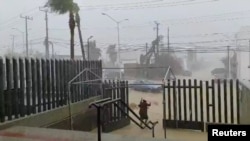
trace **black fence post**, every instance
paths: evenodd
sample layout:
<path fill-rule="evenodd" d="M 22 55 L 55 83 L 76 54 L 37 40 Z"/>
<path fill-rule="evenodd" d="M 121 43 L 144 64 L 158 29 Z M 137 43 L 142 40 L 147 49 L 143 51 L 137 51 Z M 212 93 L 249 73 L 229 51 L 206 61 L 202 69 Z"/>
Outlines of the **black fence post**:
<path fill-rule="evenodd" d="M 240 90 L 239 85 L 240 87 L 239 82 L 239 81 L 237 78 L 236 83 L 236 98 L 237 96 L 236 101 L 237 116 L 237 124 L 240 124 L 240 103 L 239 105 L 240 101 Z"/>
<path fill-rule="evenodd" d="M 59 61 L 60 67 L 59 66 L 60 75 L 60 79 L 59 77 L 60 81 L 60 106 L 63 106 L 64 104 L 63 100 L 64 102 L 64 72 L 63 61 L 61 60 Z"/>
<path fill-rule="evenodd" d="M 52 93 L 51 91 L 52 101 L 52 109 L 54 109 L 56 105 L 55 100 L 56 96 L 55 98 L 55 81 L 56 83 L 55 74 L 55 61 L 53 60 L 51 60 L 51 89 Z"/>
<path fill-rule="evenodd" d="M 224 115 L 225 119 L 224 117 L 225 122 L 223 123 L 228 123 L 228 111 L 227 107 L 228 109 L 227 96 L 227 81 L 225 78 L 224 83 Z"/>
<path fill-rule="evenodd" d="M 18 83 L 18 66 L 17 61 L 15 58 L 12 59 L 13 61 L 12 60 L 13 64 L 13 76 L 14 88 L 13 99 L 12 97 L 14 110 L 15 116 L 15 118 L 18 118 L 19 116 L 19 109 L 18 111 L 19 107 L 19 98 Z"/>
<path fill-rule="evenodd" d="M 6 115 L 5 110 L 5 103 L 4 105 L 5 100 L 3 99 L 5 99 L 4 94 L 4 89 L 5 85 L 4 78 L 5 78 L 4 71 L 4 67 L 3 60 L 4 59 L 0 58 L 0 118 L 1 122 L 4 122 L 5 120 L 5 113 Z"/>
<path fill-rule="evenodd" d="M 218 90 L 218 113 L 219 123 L 223 122 L 222 121 L 222 117 L 221 110 L 222 112 L 221 107 L 222 107 L 221 102 L 221 82 L 220 78 L 217 82 L 219 83 L 217 83 L 218 87 L 217 86 Z"/>
<path fill-rule="evenodd" d="M 19 106 L 20 110 L 20 116 L 23 117 L 25 116 L 25 110 L 24 99 L 25 97 L 24 90 L 25 92 L 24 88 L 25 90 L 24 85 L 25 82 L 24 77 L 24 64 L 23 59 L 20 58 L 19 60 L 19 64 L 20 68 L 19 67 L 20 75 L 20 108 Z"/>
<path fill-rule="evenodd" d="M 188 81 L 189 98 L 189 120 L 192 121 L 193 121 L 193 120 L 192 116 L 193 118 L 192 114 L 193 116 L 193 111 L 192 100 L 193 102 L 192 97 L 193 99 L 192 92 L 192 82 L 190 78 Z"/>
<path fill-rule="evenodd" d="M 184 121 L 187 121 L 187 101 L 186 96 L 187 98 L 186 87 L 186 81 L 184 78 L 183 83 L 183 92 L 184 98 L 183 96 L 184 100 L 183 98 L 184 102 Z"/>
<path fill-rule="evenodd" d="M 32 113 L 36 113 L 36 106 L 37 92 L 37 83 L 36 79 L 37 81 L 36 76 L 36 68 L 37 70 L 36 65 L 36 63 L 34 59 L 31 59 L 31 71 L 32 77 L 31 75 L 32 79 L 32 94 L 31 92 L 32 96 Z"/>
<path fill-rule="evenodd" d="M 58 60 L 55 60 L 55 70 L 56 74 L 55 72 L 56 78 L 56 107 L 59 107 L 60 105 L 60 65 Z"/>
<path fill-rule="evenodd" d="M 97 119 L 98 133 L 98 141 L 101 141 L 101 129 L 102 131 L 101 127 L 102 129 L 101 120 L 101 107 L 98 106 L 97 109 Z"/>
<path fill-rule="evenodd" d="M 47 78 L 47 96 L 48 110 L 52 109 L 51 108 L 51 81 L 50 70 L 51 72 L 50 67 L 50 61 L 48 58 L 46 61 L 47 76 L 46 80 Z"/>
<path fill-rule="evenodd" d="M 230 115 L 231 120 L 230 121 L 232 125 L 234 122 L 234 101 L 233 88 L 233 81 L 231 78 L 230 83 L 230 113 L 231 117 Z"/>
<path fill-rule="evenodd" d="M 215 100 L 215 83 L 214 85 L 215 81 L 214 80 L 210 81 L 212 82 L 212 96 L 211 94 L 212 102 L 212 115 L 213 119 L 212 117 L 212 122 L 217 122 L 215 121 L 216 119 L 215 111 L 216 113 L 215 109 L 216 111 L 215 105 L 216 107 Z"/>
<path fill-rule="evenodd" d="M 37 59 L 36 62 L 36 67 L 37 71 L 36 75 L 37 83 L 37 94 L 38 108 L 38 112 L 39 112 L 43 111 L 41 109 L 41 100 L 42 102 L 41 96 L 42 98 L 41 93 L 42 88 L 41 85 L 41 68 L 40 64 L 41 64 L 39 59 Z"/>
<path fill-rule="evenodd" d="M 43 58 L 41 62 L 42 64 L 42 100 L 43 98 L 42 102 L 43 106 L 43 111 L 46 111 L 47 109 L 46 102 L 47 102 L 46 98 L 47 100 L 46 96 L 47 98 L 47 88 L 46 73 L 47 75 L 46 70 L 46 62 Z"/>
<path fill-rule="evenodd" d="M 6 58 L 6 71 L 7 87 L 6 99 L 6 105 L 7 103 L 6 108 L 7 106 L 6 110 L 7 110 L 6 112 L 8 116 L 8 120 L 12 120 L 12 113 L 13 115 L 12 106 L 12 81 L 11 77 L 12 79 L 11 72 L 11 63 L 9 58 Z"/>
<path fill-rule="evenodd" d="M 165 90 L 166 92 L 165 83 L 164 81 L 162 86 L 163 92 L 163 121 L 164 135 L 165 140 L 166 138 L 166 123 L 165 125 L 166 121 L 166 94 Z"/>
<path fill-rule="evenodd" d="M 204 98 L 203 93 L 203 82 L 201 79 L 200 84 L 200 116 L 202 124 L 204 121 L 204 111 L 203 106 L 204 108 L 203 104 L 204 102 L 203 101 L 203 96 Z M 204 127 L 202 131 L 205 131 Z"/>
<path fill-rule="evenodd" d="M 179 117 L 178 115 L 178 120 L 182 120 L 182 105 L 183 105 L 181 101 L 182 94 L 181 91 L 181 81 L 182 80 L 178 79 L 178 85 L 177 83 L 178 88 L 177 86 L 178 90 L 178 106 L 179 104 L 178 109 L 178 113 Z"/>
<path fill-rule="evenodd" d="M 25 67 L 26 77 L 26 101 L 27 99 L 26 104 L 26 109 L 27 115 L 30 115 L 31 113 L 30 102 L 31 100 L 30 96 L 30 92 L 31 88 L 30 89 L 31 84 L 30 73 L 30 63 L 28 58 L 26 58 L 25 61 L 25 65 L 26 69 Z"/>
<path fill-rule="evenodd" d="M 170 80 L 168 80 L 167 85 L 168 94 L 167 92 L 168 98 L 168 120 L 171 120 L 172 119 L 171 116 L 172 113 L 171 112 L 172 107 L 170 106 L 172 106 L 171 97 L 171 93 Z"/>
<path fill-rule="evenodd" d="M 210 114 L 209 101 L 209 83 L 210 82 L 206 81 L 206 114 L 207 118 L 206 116 L 206 122 L 208 122 L 209 124 L 210 120 L 210 116 L 209 112 Z"/>
<path fill-rule="evenodd" d="M 194 107 L 195 115 L 195 122 L 198 122 L 198 91 L 197 93 L 198 90 L 197 85 L 197 81 L 198 80 L 194 79 L 194 105 L 195 109 Z"/>

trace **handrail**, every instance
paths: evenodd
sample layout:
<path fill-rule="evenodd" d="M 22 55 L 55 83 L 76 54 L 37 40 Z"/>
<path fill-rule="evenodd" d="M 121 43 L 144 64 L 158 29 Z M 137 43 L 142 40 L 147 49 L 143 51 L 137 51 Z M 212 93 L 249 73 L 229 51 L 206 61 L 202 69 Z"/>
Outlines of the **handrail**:
<path fill-rule="evenodd" d="M 131 120 L 138 126 L 142 129 L 144 129 L 144 127 L 143 127 L 130 116 L 120 107 L 115 103 L 113 104 L 126 115 L 131 119 L 129 120 Z"/>
<path fill-rule="evenodd" d="M 119 97 L 118 99 L 114 99 L 109 101 L 106 101 L 100 104 L 101 106 L 102 107 L 103 107 L 108 104 L 110 104 L 121 101 L 121 99 Z"/>
<path fill-rule="evenodd" d="M 101 103 L 112 100 L 111 98 L 106 98 L 104 99 L 98 100 L 93 102 L 89 104 L 89 108 L 91 108 L 92 105 L 100 104 Z"/>
<path fill-rule="evenodd" d="M 148 124 L 141 120 L 139 116 L 123 101 L 119 101 L 124 105 L 125 105 L 128 109 L 139 121 L 145 125 L 145 127 L 146 127 L 151 130 L 152 129 L 149 125 L 148 127 Z M 142 129 L 144 129 L 143 127 Z M 129 115 L 128 114 L 128 116 L 129 116 Z"/>
<path fill-rule="evenodd" d="M 124 111 L 123 110 L 118 104 L 114 103 L 118 109 L 119 109 L 125 114 L 137 125 L 142 129 L 144 129 L 146 127 L 151 130 L 152 130 L 152 136 L 154 139 L 155 135 L 154 129 L 156 125 L 157 123 L 158 125 L 158 121 L 154 122 L 151 121 L 147 122 L 153 126 L 151 128 L 148 124 L 141 120 L 141 118 L 128 106 L 125 102 L 121 100 L 120 102 L 125 106 L 126 106 L 131 113 L 133 113 L 133 114 L 139 121 L 145 125 L 145 127 L 143 127 L 138 123 L 131 117 L 130 116 L 129 114 Z"/>
<path fill-rule="evenodd" d="M 148 124 L 140 119 L 140 118 L 126 103 L 119 98 L 117 99 L 105 98 L 107 99 L 98 100 L 100 101 L 92 102 L 89 106 L 90 109 L 93 106 L 97 108 L 97 117 L 98 133 L 98 141 L 101 141 L 101 110 L 105 105 L 110 104 L 114 104 L 115 108 L 116 107 L 127 116 L 128 116 L 130 120 L 131 120 L 138 126 L 142 129 L 144 129 L 146 127 L 151 130 L 152 130 L 152 135 L 154 139 L 154 128 L 157 123 L 158 125 L 158 121 L 153 123 L 152 121 L 147 122 L 153 125 L 151 126 L 153 127 L 148 126 L 150 125 Z M 119 102 L 121 103 L 132 113 L 133 113 L 134 116 L 144 125 L 146 126 L 144 127 L 143 127 L 137 122 L 127 113 L 119 106 L 120 105 L 115 102 Z"/>
<path fill-rule="evenodd" d="M 97 104 L 108 101 L 109 100 L 111 100 L 111 98 L 107 98 L 103 99 L 97 100 L 91 103 L 90 105 L 93 103 Z"/>
<path fill-rule="evenodd" d="M 151 121 L 148 122 L 151 124 L 152 124 L 152 135 L 153 139 L 155 136 L 154 132 L 155 134 L 154 129 L 156 125 L 157 123 L 158 125 L 158 121 L 154 122 L 154 123 Z"/>

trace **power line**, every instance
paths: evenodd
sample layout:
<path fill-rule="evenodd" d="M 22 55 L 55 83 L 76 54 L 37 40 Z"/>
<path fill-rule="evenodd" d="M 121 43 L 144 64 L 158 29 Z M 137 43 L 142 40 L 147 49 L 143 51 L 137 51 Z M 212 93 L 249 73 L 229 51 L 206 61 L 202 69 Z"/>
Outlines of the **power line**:
<path fill-rule="evenodd" d="M 91 6 L 93 7 L 79 6 L 86 9 L 87 10 L 101 9 L 110 10 L 129 10 L 134 9 L 139 10 L 137 9 L 154 8 L 167 7 L 180 6 L 184 6 L 200 4 L 209 3 L 219 1 L 217 0 L 208 0 L 204 1 L 198 0 L 200 1 L 192 0 L 193 1 L 188 0 L 185 0 L 181 1 L 169 2 L 165 2 L 154 4 L 138 4 L 132 5 L 110 6 L 101 6 L 97 7 Z"/>
<path fill-rule="evenodd" d="M 82 7 L 86 8 L 97 7 L 108 7 L 113 6 L 111 7 L 116 6 L 120 6 L 121 5 L 122 6 L 133 5 L 137 4 L 135 5 L 141 4 L 150 3 L 150 4 L 162 2 L 162 0 L 150 0 L 150 1 L 136 2 L 130 3 L 126 3 L 112 4 L 98 5 L 93 5 L 79 6 Z"/>
<path fill-rule="evenodd" d="M 13 20 L 15 20 L 21 15 L 17 15 L 15 16 L 10 18 L 0 23 L 0 26 L 3 24 L 7 23 Z M 37 10 L 38 7 L 34 7 L 36 8 L 33 8 L 25 12 L 20 13 L 22 14 L 27 14 L 32 12 L 36 10 Z"/>

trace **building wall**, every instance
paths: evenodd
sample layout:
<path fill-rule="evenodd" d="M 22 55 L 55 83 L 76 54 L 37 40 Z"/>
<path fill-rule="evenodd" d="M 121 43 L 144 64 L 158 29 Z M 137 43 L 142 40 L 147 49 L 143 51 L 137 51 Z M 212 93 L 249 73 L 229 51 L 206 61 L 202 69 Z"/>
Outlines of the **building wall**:
<path fill-rule="evenodd" d="M 236 41 L 237 47 L 240 51 L 237 51 L 238 67 L 238 71 L 237 76 L 238 74 L 237 78 L 241 80 L 250 80 L 250 68 L 248 68 L 249 64 L 250 64 L 249 57 L 250 52 L 245 52 L 249 50 L 250 31 L 250 26 L 245 26 L 247 27 L 242 27 L 236 35 Z M 243 53 L 242 51 L 243 49 L 244 51 Z"/>
<path fill-rule="evenodd" d="M 241 91 L 240 102 L 239 100 L 240 106 L 240 124 L 250 124 L 250 109 L 249 111 L 250 107 L 250 83 L 247 81 L 241 81 L 242 88 Z"/>
<path fill-rule="evenodd" d="M 70 129 L 69 118 L 70 116 L 69 109 L 68 105 L 62 107 L 45 112 L 40 113 L 29 116 L 11 121 L 9 122 L 2 123 L 0 126 L 0 130 L 8 128 L 14 126 L 18 126 L 39 127 L 44 127 L 62 129 Z M 91 125 L 95 126 L 95 121 L 91 120 L 92 119 L 96 119 L 96 115 L 95 112 L 90 111 L 88 107 L 91 102 L 98 100 L 102 97 L 98 96 L 80 102 L 74 103 L 71 104 L 71 112 L 73 119 L 74 127 L 79 130 L 81 129 L 84 130 L 91 130 L 87 128 L 92 128 L 92 126 L 86 127 L 78 127 L 83 123 L 89 123 L 85 125 Z"/>
<path fill-rule="evenodd" d="M 250 69 L 248 68 L 249 64 L 249 53 L 247 52 L 239 52 L 238 55 L 238 60 L 239 58 L 238 63 L 239 63 L 238 66 L 239 64 L 238 69 L 239 67 L 238 74 L 238 79 L 243 80 L 249 80 L 250 78 Z"/>

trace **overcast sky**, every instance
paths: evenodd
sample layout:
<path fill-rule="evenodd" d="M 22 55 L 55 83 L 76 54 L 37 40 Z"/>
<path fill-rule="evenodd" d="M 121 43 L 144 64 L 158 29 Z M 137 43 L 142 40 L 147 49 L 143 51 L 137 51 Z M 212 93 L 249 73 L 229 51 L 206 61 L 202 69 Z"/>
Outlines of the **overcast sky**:
<path fill-rule="evenodd" d="M 104 53 L 108 45 L 117 43 L 117 35 L 116 24 L 106 16 L 101 14 L 103 11 L 117 20 L 130 19 L 121 23 L 120 31 L 121 47 L 134 48 L 142 47 L 146 42 L 151 43 L 155 38 L 156 34 L 154 21 L 160 22 L 160 27 L 159 34 L 166 37 L 168 26 L 170 30 L 170 44 L 174 47 L 175 43 L 204 41 L 208 41 L 216 39 L 220 39 L 232 38 L 234 34 L 239 31 L 241 27 L 250 25 L 250 0 L 118 0 L 74 0 L 81 7 L 80 15 L 81 17 L 83 37 L 85 42 L 89 36 L 93 35 L 99 47 L 102 48 Z M 0 0 L 0 42 L 1 54 L 12 45 L 12 40 L 11 35 L 15 35 L 15 51 L 23 51 L 22 33 L 11 28 L 16 28 L 24 33 L 25 29 L 25 23 L 23 18 L 20 18 L 20 14 L 34 18 L 28 22 L 29 32 L 29 38 L 32 50 L 38 50 L 44 53 L 44 46 L 42 45 L 45 35 L 45 27 L 44 12 L 39 11 L 39 7 L 43 6 L 47 0 Z M 59 54 L 69 54 L 69 43 L 68 14 L 63 15 L 59 15 L 55 13 L 49 13 L 49 37 L 51 41 L 55 43 L 55 51 Z M 76 43 L 76 54 L 80 54 L 80 46 Z M 80 42 L 79 40 L 76 31 L 76 42 Z M 164 42 L 168 41 L 165 38 Z M 132 56 L 137 56 L 133 54 Z"/>

